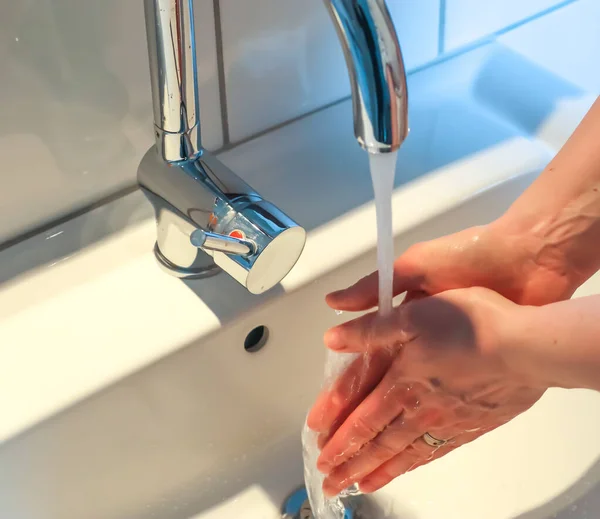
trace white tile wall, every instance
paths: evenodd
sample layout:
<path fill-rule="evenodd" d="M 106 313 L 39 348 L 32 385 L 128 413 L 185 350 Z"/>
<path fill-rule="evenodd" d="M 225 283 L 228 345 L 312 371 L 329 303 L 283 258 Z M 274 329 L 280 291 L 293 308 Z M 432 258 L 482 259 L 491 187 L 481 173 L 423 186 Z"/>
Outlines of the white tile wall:
<path fill-rule="evenodd" d="M 600 94 L 600 72 L 598 52 L 600 48 L 600 0 L 579 0 L 507 33 L 499 38 L 500 42 L 560 77 L 564 78 L 587 91 Z"/>
<path fill-rule="evenodd" d="M 138 162 L 153 141 L 147 53 L 142 1 L 113 0 L 29 0 L 16 2 L 3 1 L 0 19 L 0 68 L 1 72 L 0 105 L 0 242 L 98 199 L 125 186 L 134 184 Z M 212 0 L 197 0 L 200 76 L 204 138 L 209 147 L 220 147 L 222 140 L 220 122 Z"/>
<path fill-rule="evenodd" d="M 152 142 L 152 116 L 142 2 L 111 0 L 29 0 L 4 3 L 0 24 L 0 68 L 3 77 L 0 92 L 0 243 L 134 183 L 139 159 Z M 349 95 L 348 77 L 339 42 L 321 0 L 219 0 L 230 141 L 235 142 Z M 480 0 L 445 0 L 445 31 L 440 31 L 440 0 L 387 0 L 403 49 L 408 71 L 425 64 L 438 56 L 440 32 L 445 33 L 445 50 L 451 50 L 557 5 L 566 0 L 504 0 L 491 3 Z M 502 37 L 500 41 L 540 64 L 586 88 L 600 90 L 600 77 L 592 65 L 599 42 L 600 3 L 596 0 L 577 0 L 571 5 L 533 21 Z M 213 0 L 195 0 L 203 142 L 210 149 L 219 149 L 223 143 Z"/>
<path fill-rule="evenodd" d="M 342 52 L 331 21 L 322 0 L 220 0 L 230 136 L 234 142 L 349 95 L 349 84 Z M 414 68 L 436 57 L 438 49 L 439 0 L 389 0 L 388 4 L 399 35 L 408 69 Z"/>
<path fill-rule="evenodd" d="M 452 50 L 495 32 L 551 7 L 563 3 L 565 0 L 446 0 L 446 11 L 445 40 L 444 45 L 446 51 Z"/>

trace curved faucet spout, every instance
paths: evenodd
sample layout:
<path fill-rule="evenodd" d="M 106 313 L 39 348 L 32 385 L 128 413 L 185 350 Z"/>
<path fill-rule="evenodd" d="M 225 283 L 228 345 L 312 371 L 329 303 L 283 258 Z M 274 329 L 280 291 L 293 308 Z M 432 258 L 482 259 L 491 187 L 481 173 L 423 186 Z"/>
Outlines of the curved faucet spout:
<path fill-rule="evenodd" d="M 397 150 L 408 134 L 408 103 L 406 77 L 401 50 L 393 23 L 384 0 L 324 0 L 336 27 L 345 55 L 352 91 L 355 135 L 360 145 L 371 153 L 383 153 Z"/>
<path fill-rule="evenodd" d="M 352 91 L 355 135 L 360 145 L 371 153 L 383 153 L 397 150 L 408 134 L 408 106 L 406 76 L 400 45 L 385 0 L 323 0 L 338 32 L 346 60 Z M 193 0 L 144 0 L 148 38 L 157 146 L 164 159 L 170 163 L 191 158 L 201 153 L 197 75 L 195 55 Z"/>

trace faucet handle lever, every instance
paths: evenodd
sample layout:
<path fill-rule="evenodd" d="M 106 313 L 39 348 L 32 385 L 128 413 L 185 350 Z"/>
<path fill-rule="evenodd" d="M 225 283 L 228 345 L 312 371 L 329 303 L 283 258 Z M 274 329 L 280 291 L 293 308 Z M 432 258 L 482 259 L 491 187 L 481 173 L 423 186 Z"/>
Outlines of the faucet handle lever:
<path fill-rule="evenodd" d="M 214 233 L 201 229 L 197 229 L 190 234 L 190 241 L 193 246 L 197 248 L 201 248 L 206 250 L 217 251 L 229 254 L 244 256 L 251 256 L 256 252 L 256 248 L 253 242 L 243 239 Z"/>

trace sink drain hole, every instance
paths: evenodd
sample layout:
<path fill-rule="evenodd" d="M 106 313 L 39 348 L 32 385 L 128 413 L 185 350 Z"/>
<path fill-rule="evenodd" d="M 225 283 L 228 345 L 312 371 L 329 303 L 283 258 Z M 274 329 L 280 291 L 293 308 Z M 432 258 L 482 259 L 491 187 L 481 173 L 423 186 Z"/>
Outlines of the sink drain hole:
<path fill-rule="evenodd" d="M 308 495 L 305 487 L 301 487 L 291 494 L 284 503 L 282 511 L 282 519 L 315 519 L 309 503 Z M 346 510 L 345 508 L 343 519 L 362 519 L 362 516 L 357 516 L 352 508 L 351 508 L 346 505 Z M 378 519 L 382 516 L 374 516 L 368 519 Z"/>
<path fill-rule="evenodd" d="M 269 336 L 269 331 L 267 327 L 262 325 L 256 327 L 248 333 L 244 341 L 244 348 L 247 352 L 254 353 L 258 351 L 263 348 L 266 344 L 268 340 Z"/>

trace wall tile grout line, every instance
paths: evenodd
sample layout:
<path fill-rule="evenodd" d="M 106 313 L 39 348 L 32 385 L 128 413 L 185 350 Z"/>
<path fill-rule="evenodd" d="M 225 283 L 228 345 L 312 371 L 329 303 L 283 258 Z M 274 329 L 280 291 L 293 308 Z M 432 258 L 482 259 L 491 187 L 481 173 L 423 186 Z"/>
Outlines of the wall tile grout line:
<path fill-rule="evenodd" d="M 443 54 L 445 51 L 446 22 L 447 0 L 440 0 L 439 17 L 438 42 L 438 56 Z"/>
<path fill-rule="evenodd" d="M 72 220 L 91 212 L 105 205 L 127 196 L 139 190 L 139 185 L 137 183 L 127 186 L 104 197 L 91 203 L 46 222 L 7 240 L 0 243 L 0 253 L 31 238 L 49 231 Z M 266 129 L 234 143 L 229 143 L 213 152 L 217 156 L 222 153 L 253 140 L 273 132 L 319 112 L 325 110 L 349 100 L 351 96 L 347 96 L 322 106 L 272 127 Z"/>
<path fill-rule="evenodd" d="M 215 29 L 216 51 L 218 78 L 221 117 L 223 140 L 223 148 L 230 146 L 230 138 L 228 114 L 225 68 L 224 62 L 223 41 L 222 21 L 220 5 L 220 0 L 213 0 L 214 23 Z"/>
<path fill-rule="evenodd" d="M 500 29 L 446 52 L 435 60 L 425 65 L 425 67 L 438 63 L 441 58 L 444 62 L 446 58 L 451 58 L 474 49 L 485 44 L 490 43 L 499 37 L 513 30 L 521 27 L 529 23 L 566 7 L 579 1 L 580 0 L 563 0 L 563 1 L 550 7 L 544 9 L 530 16 L 523 18 Z M 441 0 L 445 2 L 446 0 Z"/>
<path fill-rule="evenodd" d="M 253 140 L 264 136 L 299 121 L 325 110 L 350 100 L 352 96 L 348 95 L 329 103 L 321 105 L 314 109 L 294 117 L 255 133 L 235 142 L 230 142 L 229 144 L 218 150 L 218 154 L 242 145 Z"/>
<path fill-rule="evenodd" d="M 137 183 L 127 186 L 102 198 L 57 218 L 54 218 L 25 232 L 0 243 L 0 253 L 18 244 L 45 232 L 47 232 L 69 221 L 82 216 L 95 210 L 105 205 L 127 196 L 139 190 L 139 185 Z M 229 142 L 217 150 L 213 152 L 217 156 L 224 152 L 280 129 L 291 124 L 342 103 L 350 100 L 350 96 L 346 96 L 342 98 L 295 117 L 277 125 L 256 133 L 237 142 L 233 143 Z"/>
<path fill-rule="evenodd" d="M 444 50 L 444 54 L 442 54 L 433 60 L 412 70 L 411 73 L 418 72 L 432 66 L 466 53 L 479 47 L 493 42 L 499 37 L 513 30 L 523 26 L 537 19 L 545 16 L 568 6 L 580 0 L 565 0 L 557 4 L 528 17 L 522 19 L 498 30 L 449 51 Z"/>
<path fill-rule="evenodd" d="M 544 16 L 559 10 L 565 7 L 578 1 L 579 0 L 563 0 L 563 1 L 547 8 L 543 9 L 536 13 L 511 24 L 495 32 L 489 36 L 494 37 L 500 36 L 515 29 Z"/>
<path fill-rule="evenodd" d="M 0 243 L 0 253 L 18 244 L 36 236 L 49 231 L 72 220 L 82 216 L 108 204 L 134 193 L 139 190 L 139 185 L 136 183 L 118 190 L 91 203 L 69 212 L 57 218 L 54 218 L 47 222 L 32 228 L 7 240 Z"/>

